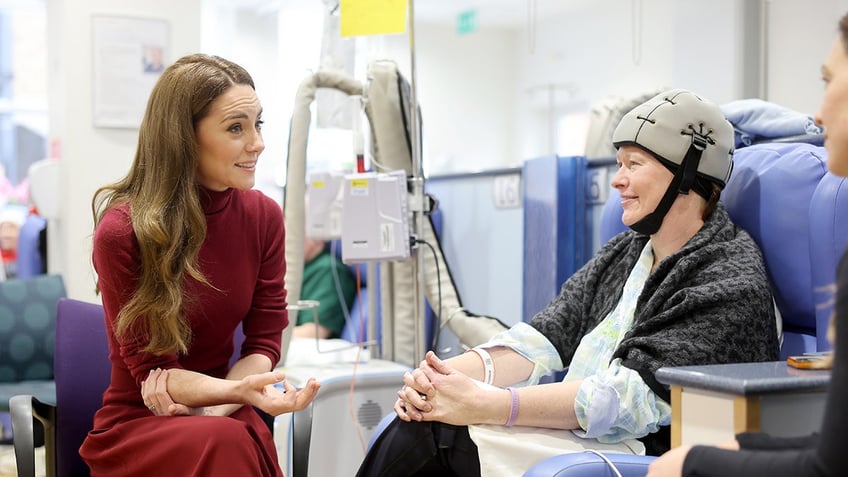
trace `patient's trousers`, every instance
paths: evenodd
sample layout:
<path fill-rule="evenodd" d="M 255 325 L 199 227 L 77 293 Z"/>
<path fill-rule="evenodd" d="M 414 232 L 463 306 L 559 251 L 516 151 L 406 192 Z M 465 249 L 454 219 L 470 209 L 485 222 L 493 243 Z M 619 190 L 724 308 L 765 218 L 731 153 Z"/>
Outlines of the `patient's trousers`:
<path fill-rule="evenodd" d="M 396 417 L 386 428 L 375 442 L 367 454 L 358 472 L 357 477 L 453 476 L 462 477 L 479 477 L 481 472 L 477 448 L 469 435 L 468 426 L 455 426 L 437 422 L 406 422 Z"/>

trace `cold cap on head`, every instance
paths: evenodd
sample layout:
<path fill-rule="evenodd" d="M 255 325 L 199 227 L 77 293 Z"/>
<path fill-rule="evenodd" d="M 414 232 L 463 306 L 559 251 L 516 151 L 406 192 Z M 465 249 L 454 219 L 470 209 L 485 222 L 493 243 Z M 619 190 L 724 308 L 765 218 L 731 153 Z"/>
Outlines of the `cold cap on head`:
<path fill-rule="evenodd" d="M 682 89 L 674 89 L 659 94 L 627 113 L 622 119 L 613 134 L 613 144 L 617 149 L 623 145 L 635 145 L 654 155 L 668 166 L 676 168 L 680 166 L 694 140 L 704 148 L 697 169 L 697 176 L 712 181 L 723 188 L 729 178 L 732 170 L 732 158 L 734 151 L 734 131 L 732 126 L 727 120 L 718 105 L 702 98 L 690 91 Z"/>

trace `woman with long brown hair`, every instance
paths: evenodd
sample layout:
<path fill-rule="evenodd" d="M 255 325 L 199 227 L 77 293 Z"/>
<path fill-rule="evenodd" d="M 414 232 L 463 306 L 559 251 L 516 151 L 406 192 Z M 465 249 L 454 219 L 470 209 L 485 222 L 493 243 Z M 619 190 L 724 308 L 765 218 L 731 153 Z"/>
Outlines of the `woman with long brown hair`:
<path fill-rule="evenodd" d="M 264 147 L 261 133 L 262 109 L 251 76 L 240 66 L 216 56 L 188 55 L 166 68 L 152 91 L 140 129 L 135 160 L 126 178 L 97 190 L 92 203 L 95 224 L 93 260 L 110 340 L 111 379 L 90 433 L 79 451 L 95 476 L 168 475 L 191 476 L 281 476 L 271 432 L 254 408 L 275 415 L 304 408 L 316 396 L 319 384 L 312 379 L 298 391 L 273 370 L 281 355 L 281 332 L 288 323 L 284 282 L 284 231 L 281 207 L 253 188 L 256 163 Z M 245 336 L 238 360 L 231 366 L 236 328 L 241 326 Z"/>

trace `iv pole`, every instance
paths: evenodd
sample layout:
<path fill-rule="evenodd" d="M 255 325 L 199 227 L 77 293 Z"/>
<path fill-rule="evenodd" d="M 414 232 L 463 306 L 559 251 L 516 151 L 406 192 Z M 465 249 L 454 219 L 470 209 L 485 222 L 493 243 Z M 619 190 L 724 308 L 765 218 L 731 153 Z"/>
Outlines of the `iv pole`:
<path fill-rule="evenodd" d="M 411 191 L 412 195 L 410 208 L 413 214 L 414 235 L 416 240 L 420 239 L 423 235 L 423 226 L 425 207 L 423 165 L 421 155 L 421 140 L 419 130 L 419 111 L 417 97 L 417 76 L 415 56 L 414 0 L 408 0 L 408 15 L 411 75 L 410 84 L 411 115 L 412 163 Z M 413 263 L 415 308 L 414 319 L 414 349 L 419 361 L 423 359 L 426 348 L 424 343 L 426 335 L 424 285 L 424 259 L 421 247 L 417 243 L 414 248 L 415 258 Z"/>

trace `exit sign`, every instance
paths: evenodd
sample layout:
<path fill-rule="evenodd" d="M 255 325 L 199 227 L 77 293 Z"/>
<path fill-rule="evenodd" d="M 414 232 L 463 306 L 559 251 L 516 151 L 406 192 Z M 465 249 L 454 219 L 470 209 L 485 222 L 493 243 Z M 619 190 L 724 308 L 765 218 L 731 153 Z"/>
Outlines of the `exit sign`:
<path fill-rule="evenodd" d="M 461 35 L 469 34 L 475 32 L 477 29 L 477 10 L 468 10 L 458 14 L 457 21 L 457 33 Z"/>

